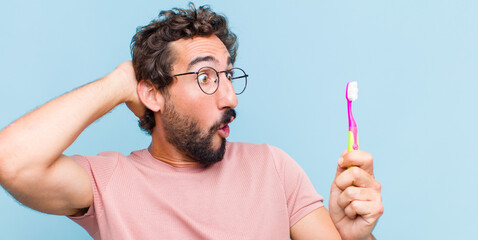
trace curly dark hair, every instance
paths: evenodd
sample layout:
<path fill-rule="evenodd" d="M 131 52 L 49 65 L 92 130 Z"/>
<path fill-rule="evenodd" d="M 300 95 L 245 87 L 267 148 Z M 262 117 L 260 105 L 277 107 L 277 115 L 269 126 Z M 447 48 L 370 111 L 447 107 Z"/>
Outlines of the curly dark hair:
<path fill-rule="evenodd" d="M 171 73 L 172 65 L 175 60 L 169 43 L 181 39 L 189 39 L 198 36 L 208 37 L 214 34 L 224 43 L 231 57 L 232 63 L 234 63 L 238 46 L 236 41 L 237 37 L 228 27 L 226 17 L 213 12 L 209 6 L 200 6 L 197 10 L 193 3 L 189 3 L 189 9 L 184 9 L 174 8 L 171 10 L 161 11 L 157 19 L 153 20 L 149 25 L 137 28 L 137 33 L 132 37 L 131 47 L 132 61 L 136 76 L 137 81 L 145 80 L 149 81 L 160 91 L 168 96 L 168 88 L 173 80 Z M 156 124 L 153 111 L 147 109 L 143 117 L 139 120 L 139 124 L 142 129 L 151 134 L 152 130 Z"/>

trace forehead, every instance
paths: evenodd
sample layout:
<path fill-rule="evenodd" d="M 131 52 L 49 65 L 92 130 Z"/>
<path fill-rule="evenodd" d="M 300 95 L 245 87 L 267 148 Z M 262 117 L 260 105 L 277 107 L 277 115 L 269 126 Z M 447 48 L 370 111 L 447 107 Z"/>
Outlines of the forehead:
<path fill-rule="evenodd" d="M 228 63 L 230 55 L 226 47 L 218 37 L 214 35 L 207 37 L 196 37 L 189 39 L 182 39 L 172 42 L 171 46 L 175 55 L 176 60 L 173 66 L 173 72 L 180 71 L 189 71 L 192 63 L 199 58 L 210 57 L 208 61 L 209 65 L 221 66 L 222 64 L 225 68 L 229 63 Z"/>

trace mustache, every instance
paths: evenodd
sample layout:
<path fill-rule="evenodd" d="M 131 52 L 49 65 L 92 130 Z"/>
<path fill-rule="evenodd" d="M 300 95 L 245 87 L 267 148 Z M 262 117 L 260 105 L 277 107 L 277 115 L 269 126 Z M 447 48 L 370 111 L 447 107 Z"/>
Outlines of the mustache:
<path fill-rule="evenodd" d="M 236 115 L 236 111 L 233 109 L 228 109 L 224 114 L 220 120 L 215 124 L 211 127 L 210 132 L 213 133 L 222 125 L 227 124 L 231 121 L 231 117 L 235 119 L 237 114 Z"/>

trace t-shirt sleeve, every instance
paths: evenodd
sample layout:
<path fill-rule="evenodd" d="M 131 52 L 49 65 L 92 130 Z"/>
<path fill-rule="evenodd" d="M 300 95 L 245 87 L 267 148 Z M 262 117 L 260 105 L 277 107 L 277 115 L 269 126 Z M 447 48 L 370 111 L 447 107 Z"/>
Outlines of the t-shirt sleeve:
<path fill-rule="evenodd" d="M 270 146 L 278 174 L 283 186 L 287 202 L 287 206 L 289 213 L 290 228 L 301 219 L 316 209 L 323 206 L 323 197 L 318 194 L 303 169 L 298 164 L 298 163 L 282 150 L 276 147 Z"/>
<path fill-rule="evenodd" d="M 113 174 L 118 161 L 118 153 L 114 152 L 105 152 L 95 156 L 90 156 L 74 155 L 69 157 L 74 160 L 82 166 L 87 172 L 91 181 L 93 192 L 93 202 L 86 213 L 84 215 L 75 217 L 71 216 L 67 216 L 69 218 L 81 226 L 92 236 L 98 233 L 99 227 L 98 229 L 97 215 L 103 211 L 103 203 L 101 196 L 106 190 L 109 180 Z"/>

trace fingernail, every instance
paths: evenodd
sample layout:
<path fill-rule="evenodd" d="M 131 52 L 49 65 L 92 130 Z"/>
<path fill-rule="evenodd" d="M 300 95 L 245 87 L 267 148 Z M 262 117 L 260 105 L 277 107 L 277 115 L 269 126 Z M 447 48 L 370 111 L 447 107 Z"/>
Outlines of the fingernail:
<path fill-rule="evenodd" d="M 341 155 L 343 156 L 344 155 L 348 152 L 348 149 L 345 149 L 342 153 Z"/>
<path fill-rule="evenodd" d="M 339 158 L 338 163 L 338 165 L 342 167 L 342 164 L 344 160 L 343 158 Z"/>

